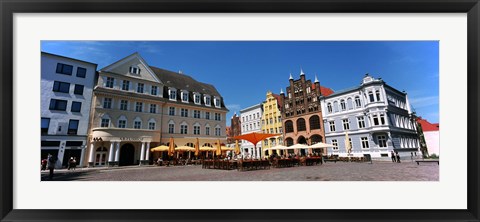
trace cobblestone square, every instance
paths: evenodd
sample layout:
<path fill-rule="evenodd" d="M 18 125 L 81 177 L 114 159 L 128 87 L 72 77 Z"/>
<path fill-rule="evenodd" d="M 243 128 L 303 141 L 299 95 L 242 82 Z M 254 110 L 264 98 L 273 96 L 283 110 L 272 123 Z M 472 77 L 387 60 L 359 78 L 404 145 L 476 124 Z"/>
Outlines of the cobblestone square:
<path fill-rule="evenodd" d="M 322 165 L 289 167 L 290 168 L 273 168 L 262 170 L 243 171 L 231 170 L 204 169 L 199 165 L 175 166 L 168 167 L 164 166 L 140 166 L 104 168 L 80 168 L 73 171 L 69 171 L 64 169 L 55 171 L 55 175 L 53 181 L 439 181 L 439 165 L 436 163 L 421 163 L 418 165 L 413 162 L 391 163 L 393 162 L 374 161 L 373 163 L 329 162 Z M 44 170 L 41 174 L 42 181 L 48 181 L 48 172 Z"/>

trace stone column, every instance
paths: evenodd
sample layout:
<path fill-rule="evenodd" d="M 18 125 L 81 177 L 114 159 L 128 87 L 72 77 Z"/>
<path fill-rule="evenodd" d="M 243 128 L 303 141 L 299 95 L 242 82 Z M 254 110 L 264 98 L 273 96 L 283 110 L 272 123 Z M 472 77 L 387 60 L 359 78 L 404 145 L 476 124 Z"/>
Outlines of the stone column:
<path fill-rule="evenodd" d="M 90 145 L 89 156 L 88 163 L 88 167 L 93 167 L 94 165 L 94 160 L 95 146 L 95 142 L 92 142 Z"/>
<path fill-rule="evenodd" d="M 115 157 L 114 161 L 116 166 L 119 166 L 119 162 L 120 148 L 120 142 L 122 141 L 118 141 L 116 142 L 115 151 Z"/>
<path fill-rule="evenodd" d="M 110 146 L 108 158 L 108 166 L 113 166 L 114 164 L 114 143 L 115 143 L 114 141 L 110 141 Z"/>
<path fill-rule="evenodd" d="M 147 161 L 147 165 L 149 161 L 150 147 L 150 142 L 147 142 L 146 147 L 145 160 Z"/>
<path fill-rule="evenodd" d="M 140 157 L 140 161 L 139 165 L 144 165 L 145 159 L 145 142 L 142 142 L 141 149 Z"/>

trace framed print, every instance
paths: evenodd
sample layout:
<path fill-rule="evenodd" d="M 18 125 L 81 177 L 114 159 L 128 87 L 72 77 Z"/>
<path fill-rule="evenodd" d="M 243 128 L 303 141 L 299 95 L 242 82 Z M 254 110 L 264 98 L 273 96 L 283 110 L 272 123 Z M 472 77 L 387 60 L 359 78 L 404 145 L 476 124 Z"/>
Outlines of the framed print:
<path fill-rule="evenodd" d="M 307 1 L 161 1 L 20 1 L 1 1 L 2 19 L 1 55 L 2 78 L 1 221 L 8 221 L 104 221 L 208 221 L 213 220 L 268 221 L 272 220 L 351 221 L 389 220 L 396 221 L 479 221 L 478 137 L 479 9 L 478 0 L 457 1 L 445 0 L 419 1 Z M 234 117 L 242 135 L 232 133 Z"/>

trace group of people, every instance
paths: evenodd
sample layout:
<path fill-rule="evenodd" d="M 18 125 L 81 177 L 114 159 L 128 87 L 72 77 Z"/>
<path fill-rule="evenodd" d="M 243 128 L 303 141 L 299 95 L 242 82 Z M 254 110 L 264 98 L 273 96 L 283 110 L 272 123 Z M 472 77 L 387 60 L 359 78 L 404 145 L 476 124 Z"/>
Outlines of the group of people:
<path fill-rule="evenodd" d="M 71 157 L 68 162 L 68 164 L 67 169 L 70 170 L 70 169 L 74 170 L 76 169 L 76 165 L 77 165 L 76 159 L 75 157 Z"/>
<path fill-rule="evenodd" d="M 399 151 L 391 151 L 391 156 L 392 162 L 401 163 L 400 156 L 398 152 Z"/>
<path fill-rule="evenodd" d="M 52 180 L 53 178 L 54 173 L 55 165 L 57 161 L 57 160 L 53 155 L 49 154 L 48 154 L 47 158 L 41 160 L 41 171 L 43 171 L 47 169 L 48 167 L 49 171 L 49 179 Z"/>

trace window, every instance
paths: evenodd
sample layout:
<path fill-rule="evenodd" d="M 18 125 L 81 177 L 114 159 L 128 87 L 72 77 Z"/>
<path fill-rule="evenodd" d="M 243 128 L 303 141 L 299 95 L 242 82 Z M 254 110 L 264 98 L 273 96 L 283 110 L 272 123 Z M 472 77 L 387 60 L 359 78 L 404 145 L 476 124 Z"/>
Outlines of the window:
<path fill-rule="evenodd" d="M 174 132 L 175 126 L 173 123 L 169 123 L 168 127 L 169 126 L 168 130 L 169 128 L 169 131 L 167 131 L 171 134 L 175 133 Z"/>
<path fill-rule="evenodd" d="M 189 101 L 188 98 L 188 92 L 183 92 L 181 93 L 182 101 L 183 102 L 188 102 Z"/>
<path fill-rule="evenodd" d="M 380 101 L 380 91 L 378 90 L 376 90 L 376 97 L 377 101 Z"/>
<path fill-rule="evenodd" d="M 368 93 L 369 95 L 370 102 L 374 102 L 374 96 L 372 92 L 371 91 Z"/>
<path fill-rule="evenodd" d="M 294 132 L 293 126 L 293 122 L 290 120 L 289 120 L 285 122 L 285 132 L 288 133 Z"/>
<path fill-rule="evenodd" d="M 78 77 L 85 78 L 86 76 L 86 69 L 81 67 L 77 67 L 77 71 L 76 76 Z"/>
<path fill-rule="evenodd" d="M 373 115 L 373 119 L 374 123 L 375 126 L 379 125 L 378 115 Z"/>
<path fill-rule="evenodd" d="M 75 84 L 74 89 L 74 94 L 79 95 L 83 95 L 84 87 L 83 85 Z"/>
<path fill-rule="evenodd" d="M 194 118 L 200 118 L 200 111 L 198 110 L 194 110 Z"/>
<path fill-rule="evenodd" d="M 143 110 L 143 103 L 141 102 L 136 102 L 136 104 L 135 111 L 138 112 L 142 112 Z"/>
<path fill-rule="evenodd" d="M 218 107 L 216 108 L 220 107 L 220 98 L 214 98 L 214 101 L 215 107 Z M 257 114 L 257 119 L 258 117 L 258 112 Z"/>
<path fill-rule="evenodd" d="M 50 105 L 49 108 L 51 110 L 66 111 L 67 103 L 67 102 L 68 101 L 64 100 L 51 99 Z"/>
<path fill-rule="evenodd" d="M 184 117 L 188 117 L 188 109 L 181 108 L 181 116 Z"/>
<path fill-rule="evenodd" d="M 387 147 L 387 145 L 386 140 L 387 142 L 386 136 L 382 135 L 381 136 L 377 136 L 379 147 Z"/>
<path fill-rule="evenodd" d="M 181 129 L 180 133 L 183 134 L 187 134 L 188 128 L 188 126 L 186 125 L 181 125 Z"/>
<path fill-rule="evenodd" d="M 195 135 L 199 135 L 200 133 L 200 126 L 194 126 L 194 133 Z"/>
<path fill-rule="evenodd" d="M 144 93 L 144 84 L 142 83 L 138 83 L 137 86 L 137 93 Z"/>
<path fill-rule="evenodd" d="M 216 127 L 215 130 L 215 136 L 221 136 L 221 128 L 220 127 Z"/>
<path fill-rule="evenodd" d="M 211 104 L 211 100 L 210 96 L 205 96 L 205 104 L 208 106 L 212 105 Z"/>
<path fill-rule="evenodd" d="M 155 122 L 149 122 L 149 130 L 155 130 Z"/>
<path fill-rule="evenodd" d="M 333 109 L 332 108 L 332 104 L 330 103 L 327 104 L 327 109 L 328 113 L 332 113 Z"/>
<path fill-rule="evenodd" d="M 76 101 L 72 102 L 71 111 L 72 112 L 79 112 L 81 111 L 81 107 L 82 103 L 80 102 L 74 102 Z"/>
<path fill-rule="evenodd" d="M 368 138 L 366 137 L 361 137 L 361 140 L 362 148 L 366 149 L 364 148 L 369 148 Z"/>
<path fill-rule="evenodd" d="M 157 95 L 158 91 L 158 87 L 156 86 L 152 86 L 151 89 L 151 95 Z"/>
<path fill-rule="evenodd" d="M 361 104 L 360 97 L 356 96 L 355 99 L 355 103 L 357 108 L 361 107 Z"/>
<path fill-rule="evenodd" d="M 200 94 L 194 94 L 194 103 L 196 104 L 200 104 Z"/>
<path fill-rule="evenodd" d="M 118 121 L 118 128 L 126 128 L 126 120 L 122 120 L 124 119 Z"/>
<path fill-rule="evenodd" d="M 380 119 L 381 125 L 385 125 L 386 123 L 385 119 L 385 115 L 384 114 L 380 114 Z"/>
<path fill-rule="evenodd" d="M 102 118 L 101 123 L 101 127 L 109 127 L 110 125 L 110 119 L 106 118 Z"/>
<path fill-rule="evenodd" d="M 207 126 L 205 129 L 205 133 L 206 135 L 210 135 L 210 127 Z"/>
<path fill-rule="evenodd" d="M 127 110 L 128 108 L 128 101 L 126 100 L 121 100 L 120 103 L 120 110 Z"/>
<path fill-rule="evenodd" d="M 170 116 L 174 116 L 175 114 L 175 107 L 169 107 L 169 114 Z"/>
<path fill-rule="evenodd" d="M 103 107 L 103 108 L 107 109 L 111 109 L 112 102 L 112 98 L 104 98 Z"/>
<path fill-rule="evenodd" d="M 360 128 L 365 128 L 365 123 L 364 118 L 362 115 L 361 117 L 357 117 L 358 124 L 358 128 L 362 129 Z"/>
<path fill-rule="evenodd" d="M 79 120 L 70 120 L 69 123 L 68 130 L 67 134 L 70 135 L 76 135 L 78 130 Z"/>
<path fill-rule="evenodd" d="M 50 118 L 41 118 L 41 134 L 47 134 L 48 132 L 50 122 Z"/>
<path fill-rule="evenodd" d="M 335 130 L 335 122 L 333 121 L 329 121 L 329 125 L 330 129 L 331 132 L 335 132 L 336 128 Z"/>
<path fill-rule="evenodd" d="M 150 104 L 150 113 L 156 113 L 157 105 L 155 104 Z"/>
<path fill-rule="evenodd" d="M 140 74 L 140 69 L 139 68 L 135 66 L 131 66 L 129 69 L 129 72 L 133 74 Z"/>
<path fill-rule="evenodd" d="M 205 119 L 210 119 L 210 112 L 205 112 Z"/>
<path fill-rule="evenodd" d="M 176 90 L 174 89 L 170 89 L 169 92 L 169 99 L 172 100 L 176 100 Z"/>
<path fill-rule="evenodd" d="M 122 90 L 129 91 L 130 81 L 126 80 L 123 80 L 122 83 Z"/>
<path fill-rule="evenodd" d="M 220 113 L 215 113 L 215 120 L 220 121 L 221 121 L 221 117 Z"/>
<path fill-rule="evenodd" d="M 349 124 L 349 120 L 347 119 L 343 119 L 342 122 L 343 122 L 343 126 L 344 130 L 349 130 L 350 129 Z"/>
<path fill-rule="evenodd" d="M 72 65 L 68 65 L 60 63 L 57 63 L 56 72 L 57 73 L 69 75 L 72 75 L 73 66 Z"/>
<path fill-rule="evenodd" d="M 110 77 L 107 77 L 105 85 L 106 86 L 104 87 L 113 88 L 114 84 L 114 78 Z"/>
<path fill-rule="evenodd" d="M 134 128 L 137 129 L 141 129 L 141 121 L 134 121 Z"/>
<path fill-rule="evenodd" d="M 333 150 L 338 150 L 338 143 L 337 139 L 332 139 Z"/>
<path fill-rule="evenodd" d="M 340 103 L 342 112 L 343 111 L 347 110 L 346 109 L 346 107 L 345 100 L 341 100 Z"/>
<path fill-rule="evenodd" d="M 69 93 L 70 87 L 70 83 L 55 81 L 54 80 L 53 90 L 54 92 L 58 92 Z"/>
<path fill-rule="evenodd" d="M 296 122 L 297 126 L 297 131 L 306 131 L 306 123 L 304 119 L 303 118 L 299 118 Z"/>

